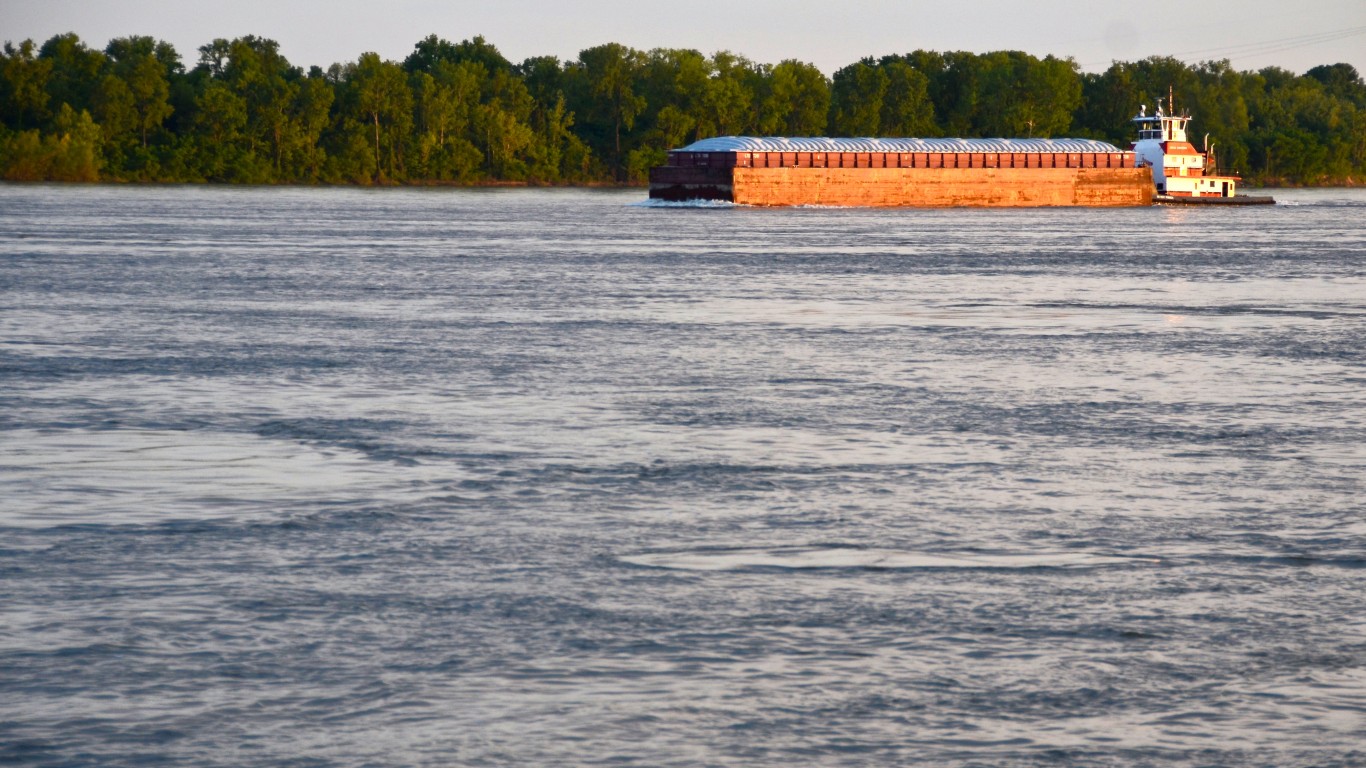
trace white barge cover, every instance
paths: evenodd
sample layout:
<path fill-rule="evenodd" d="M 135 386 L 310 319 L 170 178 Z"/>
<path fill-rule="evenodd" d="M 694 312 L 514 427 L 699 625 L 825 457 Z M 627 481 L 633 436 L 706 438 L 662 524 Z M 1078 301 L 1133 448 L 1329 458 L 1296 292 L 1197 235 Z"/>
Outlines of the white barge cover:
<path fill-rule="evenodd" d="M 1016 139 L 993 138 L 974 139 L 952 138 L 859 138 L 723 136 L 705 139 L 672 151 L 701 153 L 708 152 L 876 152 L 896 153 L 915 152 L 938 153 L 1114 153 L 1124 151 L 1108 143 L 1089 139 L 1060 138 L 1050 139 Z"/>

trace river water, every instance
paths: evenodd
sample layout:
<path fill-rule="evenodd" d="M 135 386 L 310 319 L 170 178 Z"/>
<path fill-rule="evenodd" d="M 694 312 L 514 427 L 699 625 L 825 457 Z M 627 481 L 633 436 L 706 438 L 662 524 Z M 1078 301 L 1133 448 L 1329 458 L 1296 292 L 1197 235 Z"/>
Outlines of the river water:
<path fill-rule="evenodd" d="M 850 210 L 646 206 L 639 191 L 0 186 L 0 762 L 39 766 L 1018 765 L 1366 765 L 1366 193 L 1278 190 L 1281 206 L 1251 209 Z"/>

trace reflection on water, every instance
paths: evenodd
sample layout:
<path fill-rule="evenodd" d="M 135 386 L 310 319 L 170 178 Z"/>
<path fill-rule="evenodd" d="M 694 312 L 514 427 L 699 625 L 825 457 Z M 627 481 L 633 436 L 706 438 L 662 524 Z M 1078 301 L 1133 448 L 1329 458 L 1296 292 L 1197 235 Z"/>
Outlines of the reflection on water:
<path fill-rule="evenodd" d="M 1278 190 L 1281 206 L 1232 210 L 800 210 L 641 205 L 641 191 L 278 189 L 24 186 L 0 188 L 0 760 L 29 764 L 589 765 L 1349 765 L 1363 761 L 1363 527 L 1366 196 L 1359 191 Z"/>

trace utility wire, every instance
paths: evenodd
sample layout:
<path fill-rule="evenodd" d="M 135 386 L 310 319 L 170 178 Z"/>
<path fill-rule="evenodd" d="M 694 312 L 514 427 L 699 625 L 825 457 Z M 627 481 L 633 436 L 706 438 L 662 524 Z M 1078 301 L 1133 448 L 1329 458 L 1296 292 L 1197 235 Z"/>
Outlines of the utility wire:
<path fill-rule="evenodd" d="M 1240 59 L 1271 54 L 1338 41 L 1366 34 L 1366 25 L 1342 29 L 1274 39 L 1231 46 L 1191 50 L 1167 54 L 1175 58 L 1187 57 Z M 1088 66 L 1101 66 L 1098 62 Z"/>
<path fill-rule="evenodd" d="M 1317 33 L 1223 47 L 1191 50 L 1173 53 L 1173 57 L 1202 54 L 1224 54 L 1234 58 L 1310 46 L 1366 34 L 1366 25 L 1356 27 Z"/>

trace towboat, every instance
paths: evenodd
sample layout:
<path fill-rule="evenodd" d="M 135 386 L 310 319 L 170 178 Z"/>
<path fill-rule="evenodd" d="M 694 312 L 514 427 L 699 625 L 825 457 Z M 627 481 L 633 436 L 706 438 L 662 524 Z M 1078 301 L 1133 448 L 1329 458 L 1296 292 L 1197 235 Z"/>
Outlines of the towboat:
<path fill-rule="evenodd" d="M 1248 205 L 1271 204 L 1275 202 L 1272 197 L 1237 195 L 1237 185 L 1241 178 L 1235 175 L 1219 175 L 1214 172 L 1213 154 L 1207 135 L 1204 151 L 1197 150 L 1187 139 L 1187 127 L 1191 119 L 1189 113 L 1175 114 L 1170 93 L 1166 112 L 1158 105 L 1155 114 L 1148 116 L 1146 105 L 1141 106 L 1139 113 L 1132 121 L 1138 125 L 1138 138 L 1131 147 L 1138 167 L 1150 167 L 1155 190 L 1153 202 L 1160 205 Z"/>

